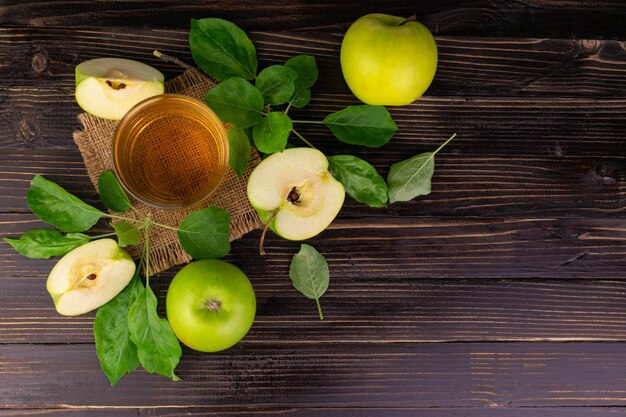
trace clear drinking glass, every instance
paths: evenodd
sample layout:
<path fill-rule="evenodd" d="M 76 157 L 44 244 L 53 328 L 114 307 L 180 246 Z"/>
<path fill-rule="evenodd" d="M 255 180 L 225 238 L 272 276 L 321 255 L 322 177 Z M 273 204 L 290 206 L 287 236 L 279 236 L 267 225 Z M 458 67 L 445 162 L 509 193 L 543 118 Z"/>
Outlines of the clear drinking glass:
<path fill-rule="evenodd" d="M 228 138 L 223 124 L 213 111 L 202 102 L 189 97 L 177 94 L 165 94 L 148 98 L 134 106 L 119 122 L 113 140 L 113 158 L 115 174 L 126 191 L 140 201 L 157 208 L 180 208 L 192 205 L 205 199 L 216 191 L 225 173 L 228 163 Z"/>

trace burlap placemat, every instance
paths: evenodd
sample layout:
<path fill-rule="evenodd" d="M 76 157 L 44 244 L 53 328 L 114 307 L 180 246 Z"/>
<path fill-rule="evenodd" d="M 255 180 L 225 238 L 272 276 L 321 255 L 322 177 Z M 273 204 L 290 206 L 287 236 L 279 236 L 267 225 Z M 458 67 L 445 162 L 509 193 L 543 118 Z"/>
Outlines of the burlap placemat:
<path fill-rule="evenodd" d="M 143 220 L 145 214 L 150 213 L 154 221 L 175 227 L 190 213 L 197 209 L 209 206 L 216 206 L 226 209 L 231 216 L 230 233 L 230 241 L 237 239 L 244 234 L 262 225 L 261 221 L 255 211 L 248 202 L 246 191 L 247 180 L 252 170 L 260 161 L 258 154 L 254 149 L 243 177 L 238 177 L 232 169 L 228 168 L 218 191 L 209 199 L 189 208 L 177 210 L 167 210 L 151 207 L 134 200 L 132 205 L 138 209 L 138 213 L 131 211 L 124 216 Z M 112 140 L 118 121 L 105 120 L 85 113 L 79 115 L 79 119 L 85 130 L 74 132 L 73 137 L 83 157 L 88 173 L 93 184 L 97 188 L 98 179 L 103 170 L 113 170 L 112 153 Z M 176 232 L 153 226 L 150 236 L 150 273 L 157 273 L 176 265 L 190 261 L 191 257 L 181 247 Z M 215 84 L 209 79 L 192 71 L 187 72 L 167 82 L 166 92 L 184 94 L 201 100 Z M 141 253 L 142 244 L 127 248 L 134 258 Z"/>

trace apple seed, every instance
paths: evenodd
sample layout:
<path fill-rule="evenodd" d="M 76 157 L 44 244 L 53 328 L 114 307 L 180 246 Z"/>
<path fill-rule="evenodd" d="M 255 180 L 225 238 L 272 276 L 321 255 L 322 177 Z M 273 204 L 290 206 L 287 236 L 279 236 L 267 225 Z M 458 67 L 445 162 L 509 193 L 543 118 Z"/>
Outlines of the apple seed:
<path fill-rule="evenodd" d="M 126 86 L 126 84 L 121 82 L 106 80 L 107 85 L 115 90 L 120 90 L 125 88 Z"/>
<path fill-rule="evenodd" d="M 95 280 L 97 277 L 98 276 L 94 273 L 89 274 L 86 278 L 86 279 L 91 280 Z"/>
<path fill-rule="evenodd" d="M 300 202 L 300 195 L 296 188 L 297 187 L 293 187 L 289 193 L 287 197 L 287 199 L 290 203 L 294 204 Z"/>

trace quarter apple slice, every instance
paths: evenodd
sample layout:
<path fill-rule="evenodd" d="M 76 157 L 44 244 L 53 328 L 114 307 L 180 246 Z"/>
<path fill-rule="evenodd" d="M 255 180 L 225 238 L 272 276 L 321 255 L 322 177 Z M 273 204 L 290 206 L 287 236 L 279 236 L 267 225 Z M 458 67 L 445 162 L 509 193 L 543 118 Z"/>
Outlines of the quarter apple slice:
<path fill-rule="evenodd" d="M 54 301 L 57 312 L 62 315 L 71 316 L 79 315 L 95 309 L 108 302 L 124 289 L 133 277 L 135 270 L 135 264 L 131 257 L 112 239 L 99 239 L 88 243 L 77 248 L 68 253 L 59 260 L 50 273 L 47 282 L 47 289 Z"/>
<path fill-rule="evenodd" d="M 77 102 L 81 108 L 92 115 L 106 119 L 117 120 L 121 119 L 132 106 L 149 97 L 164 93 L 164 77 L 162 73 L 150 66 L 134 60 L 115 58 L 98 58 L 83 62 L 76 67 L 76 87 L 75 96 Z"/>
<path fill-rule="evenodd" d="M 343 185 L 332 176 L 328 169 L 328 160 L 319 150 L 308 148 L 292 148 L 270 155 L 256 167 L 250 176 L 247 187 L 247 192 L 250 203 L 274 232 L 288 240 L 303 240 L 313 237 L 325 229 L 335 218 L 344 202 L 345 192 Z"/>

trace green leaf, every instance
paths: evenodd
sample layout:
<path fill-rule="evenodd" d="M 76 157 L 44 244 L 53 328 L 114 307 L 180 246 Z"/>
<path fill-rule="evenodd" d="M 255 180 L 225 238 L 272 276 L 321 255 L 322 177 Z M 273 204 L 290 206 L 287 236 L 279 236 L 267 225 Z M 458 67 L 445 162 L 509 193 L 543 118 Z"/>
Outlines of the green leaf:
<path fill-rule="evenodd" d="M 284 112 L 270 112 L 267 117 L 254 127 L 253 132 L 253 137 L 254 143 L 258 150 L 264 153 L 272 153 L 284 150 L 293 125 L 291 120 Z"/>
<path fill-rule="evenodd" d="M 188 215 L 179 225 L 178 234 L 180 242 L 185 251 L 193 257 L 197 259 L 214 259 L 222 257 L 230 252 L 229 230 L 230 222 L 230 217 L 227 211 L 221 208 L 215 207 L 210 207 L 197 210 Z"/>
<path fill-rule="evenodd" d="M 316 83 L 318 76 L 318 70 L 314 56 L 306 55 L 299 55 L 289 59 L 285 62 L 284 66 L 289 68 L 296 72 L 298 76 L 298 84 L 304 88 L 310 88 Z"/>
<path fill-rule="evenodd" d="M 29 258 L 38 258 L 47 259 L 53 256 L 59 256 L 64 255 L 74 249 L 90 241 L 91 237 L 81 233 L 69 233 L 63 236 L 59 231 L 48 229 L 35 229 L 27 232 L 18 239 L 3 238 L 4 240 L 12 246 L 18 253 Z"/>
<path fill-rule="evenodd" d="M 139 276 L 136 274 L 124 290 L 106 304 L 98 308 L 93 327 L 96 349 L 100 364 L 113 387 L 126 373 L 134 371 L 140 363 L 137 353 L 137 348 L 131 339 L 128 324 L 128 318 L 130 309 L 143 289 Z"/>
<path fill-rule="evenodd" d="M 262 112 L 264 104 L 263 97 L 259 91 L 247 81 L 239 77 L 235 77 L 227 80 L 210 89 L 204 100 L 209 107 L 214 111 L 223 122 L 231 123 L 240 128 L 244 129 L 254 125 L 260 121 L 263 117 Z"/>
<path fill-rule="evenodd" d="M 362 105 L 357 106 L 349 106 L 344 109 L 329 115 L 322 121 L 340 141 L 350 144 L 362 145 L 370 147 L 379 147 L 387 143 L 397 129 L 397 127 L 386 108 L 382 106 Z"/>
<path fill-rule="evenodd" d="M 99 178 L 98 187 L 100 198 L 104 205 L 110 210 L 118 212 L 125 212 L 131 209 L 131 204 L 128 197 L 113 172 L 109 170 L 104 170 Z"/>
<path fill-rule="evenodd" d="M 281 65 L 273 65 L 262 70 L 259 74 L 255 84 L 256 88 L 260 91 L 264 98 L 266 103 L 273 105 L 279 105 L 287 102 L 291 98 L 295 88 L 294 80 L 298 79 L 298 74 L 291 69 Z"/>
<path fill-rule="evenodd" d="M 198 20 L 192 19 L 189 42 L 194 62 L 207 73 L 223 81 L 235 76 L 241 77 L 248 80 L 255 78 L 258 64 L 255 47 L 243 30 L 234 24 L 225 20 L 216 18 L 208 18 Z"/>
<path fill-rule="evenodd" d="M 182 352 L 180 345 L 168 321 L 159 317 L 157 313 L 157 298 L 150 287 L 146 286 L 138 295 L 128 313 L 128 328 L 131 340 L 137 348 L 137 353 L 140 363 L 148 372 L 161 374 L 176 381 L 181 380 L 174 373 Z"/>
<path fill-rule="evenodd" d="M 311 98 L 311 92 L 309 88 L 313 86 L 317 80 L 318 76 L 318 69 L 314 57 L 307 55 L 298 55 L 288 60 L 285 64 L 285 66 L 292 69 L 298 74 L 298 78 L 295 81 L 295 90 L 290 100 L 294 108 L 303 108 L 308 104 Z"/>
<path fill-rule="evenodd" d="M 311 93 L 310 89 L 306 88 L 300 88 L 296 87 L 296 92 L 295 90 L 294 95 L 292 98 L 292 106 L 296 108 L 302 108 L 306 106 L 310 101 L 311 97 Z"/>
<path fill-rule="evenodd" d="M 420 195 L 426 195 L 431 193 L 431 179 L 434 172 L 435 162 L 434 156 L 457 135 L 454 134 L 434 152 L 428 152 L 420 154 L 406 160 L 396 163 L 391 166 L 387 179 L 387 183 L 389 188 L 389 199 L 391 203 L 398 201 L 408 201 Z"/>
<path fill-rule="evenodd" d="M 55 183 L 46 179 L 38 173 L 32 180 L 26 198 L 30 208 L 41 220 L 54 226 L 62 230 L 70 232 L 80 232 L 90 229 L 105 213 L 92 206 L 87 204 Z"/>
<path fill-rule="evenodd" d="M 328 287 L 329 283 L 329 269 L 325 258 L 316 249 L 311 246 L 303 243 L 300 250 L 293 258 L 290 265 L 289 275 L 295 288 L 308 298 L 315 300 L 318 308 L 320 319 L 323 319 L 319 298 L 324 294 Z"/>
<path fill-rule="evenodd" d="M 387 185 L 385 181 L 378 173 L 375 168 L 365 161 L 354 156 L 348 155 L 337 155 L 328 157 L 330 168 L 336 178 L 343 184 L 346 191 L 352 198 L 359 202 L 367 204 L 372 207 L 384 207 L 388 200 L 388 194 Z"/>
<path fill-rule="evenodd" d="M 251 154 L 251 148 L 249 139 L 245 131 L 235 126 L 234 126 L 227 132 L 229 143 L 229 164 L 238 176 L 242 176 L 250 158 Z"/>
<path fill-rule="evenodd" d="M 128 222 L 124 221 L 119 221 L 113 224 L 114 229 L 118 238 L 118 246 L 123 247 L 130 245 L 136 245 L 140 243 L 141 239 L 141 233 L 139 229 L 134 225 Z"/>

